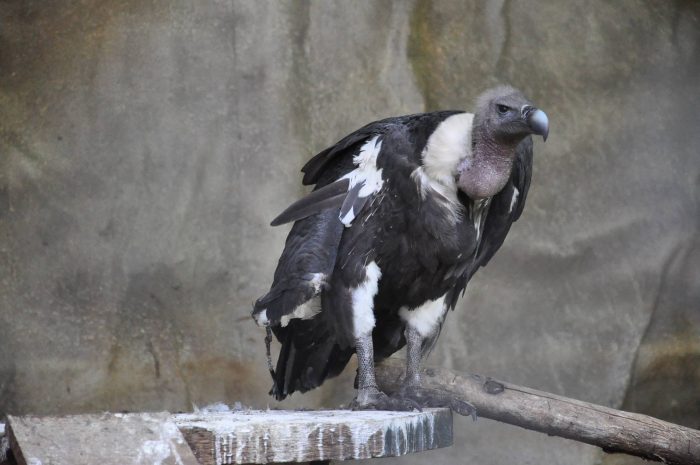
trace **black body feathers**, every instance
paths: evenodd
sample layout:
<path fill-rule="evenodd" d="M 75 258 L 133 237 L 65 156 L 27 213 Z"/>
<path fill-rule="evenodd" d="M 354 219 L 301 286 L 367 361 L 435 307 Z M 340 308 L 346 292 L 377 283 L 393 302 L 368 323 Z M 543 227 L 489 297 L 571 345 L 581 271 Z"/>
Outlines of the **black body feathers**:
<path fill-rule="evenodd" d="M 279 400 L 294 392 L 309 390 L 341 372 L 354 352 L 354 336 L 361 322 L 353 311 L 359 300 L 369 294 L 375 321 L 372 333 L 376 360 L 387 357 L 405 345 L 402 309 L 415 309 L 428 302 L 444 299 L 446 307 L 453 308 L 474 272 L 489 261 L 502 244 L 512 224 L 521 214 L 529 186 L 532 161 L 532 142 L 529 136 L 518 145 L 510 178 L 501 191 L 486 201 L 478 203 L 458 192 L 454 184 L 457 166 L 472 147 L 454 146 L 455 155 L 451 155 L 450 138 L 439 135 L 454 126 L 467 132 L 471 130 L 471 116 L 462 112 L 446 111 L 385 119 L 367 125 L 311 158 L 303 168 L 303 183 L 317 185 L 313 193 L 288 208 L 272 224 L 295 221 L 289 234 L 269 292 L 255 303 L 253 315 L 259 323 L 271 325 L 275 335 L 282 345 L 276 367 L 272 394 Z M 382 273 L 376 291 L 363 293 L 369 281 L 371 263 Z M 423 342 L 426 351 L 432 348 L 440 328 Z"/>

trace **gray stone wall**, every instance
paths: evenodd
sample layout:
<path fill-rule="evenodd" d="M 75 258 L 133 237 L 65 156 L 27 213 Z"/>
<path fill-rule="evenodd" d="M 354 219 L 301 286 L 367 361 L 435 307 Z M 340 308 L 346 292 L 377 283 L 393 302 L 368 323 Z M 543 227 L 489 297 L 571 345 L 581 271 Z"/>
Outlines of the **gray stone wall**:
<path fill-rule="evenodd" d="M 252 301 L 266 290 L 287 230 L 267 227 L 270 218 L 304 192 L 297 172 L 307 158 L 359 126 L 380 117 L 443 108 L 470 108 L 478 92 L 502 81 L 517 86 L 550 115 L 552 129 L 548 143 L 537 142 L 534 179 L 525 213 L 490 266 L 478 274 L 444 331 L 430 363 L 485 374 L 588 401 L 650 413 L 669 420 L 700 428 L 700 257 L 697 238 L 700 225 L 700 26 L 700 5 L 695 2 L 512 2 L 508 1 L 304 2 L 135 0 L 79 2 L 9 0 L 0 3 L 0 413 L 49 413 L 159 409 L 182 410 L 215 401 L 277 406 L 266 394 L 269 386 L 260 331 L 248 317 Z M 597 449 L 491 422 L 456 421 L 457 446 L 429 455 L 437 463 L 593 463 L 602 459 Z M 351 399 L 352 368 L 314 392 L 287 400 L 279 406 L 333 406 Z M 424 455 L 399 460 L 422 464 Z"/>

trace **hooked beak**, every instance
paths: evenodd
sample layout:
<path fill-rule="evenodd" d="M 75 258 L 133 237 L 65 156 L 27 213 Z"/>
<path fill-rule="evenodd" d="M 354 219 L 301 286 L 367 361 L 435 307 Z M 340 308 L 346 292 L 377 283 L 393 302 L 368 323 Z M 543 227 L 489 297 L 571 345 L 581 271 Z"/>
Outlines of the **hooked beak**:
<path fill-rule="evenodd" d="M 541 135 L 544 141 L 547 140 L 549 129 L 549 125 L 548 118 L 545 112 L 534 107 L 527 105 L 522 108 L 521 112 L 523 119 L 531 129 L 534 134 Z"/>

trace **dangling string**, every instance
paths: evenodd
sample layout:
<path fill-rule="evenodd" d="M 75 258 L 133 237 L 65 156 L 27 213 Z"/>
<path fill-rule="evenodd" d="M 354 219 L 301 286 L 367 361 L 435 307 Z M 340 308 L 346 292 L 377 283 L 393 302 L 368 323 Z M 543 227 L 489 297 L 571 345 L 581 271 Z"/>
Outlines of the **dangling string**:
<path fill-rule="evenodd" d="M 275 370 L 274 370 L 271 357 L 271 352 L 272 332 L 270 326 L 266 325 L 265 327 L 266 331 L 265 343 L 266 347 L 266 352 L 268 368 L 274 382 L 276 379 Z"/>

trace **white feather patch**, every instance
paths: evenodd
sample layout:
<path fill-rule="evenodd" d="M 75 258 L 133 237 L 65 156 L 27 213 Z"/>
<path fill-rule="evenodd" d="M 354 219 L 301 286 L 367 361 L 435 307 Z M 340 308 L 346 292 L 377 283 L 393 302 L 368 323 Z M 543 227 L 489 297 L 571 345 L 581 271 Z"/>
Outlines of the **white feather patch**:
<path fill-rule="evenodd" d="M 403 306 L 399 311 L 399 316 L 405 321 L 407 325 L 414 329 L 424 338 L 432 336 L 444 319 L 447 309 L 444 301 L 445 297 L 444 295 L 435 300 L 429 301 L 414 309 L 409 309 Z"/>
<path fill-rule="evenodd" d="M 270 323 L 267 317 L 267 310 L 264 310 L 254 315 L 254 321 L 255 319 L 257 325 L 262 326 L 266 326 Z"/>
<path fill-rule="evenodd" d="M 350 208 L 350 209 L 345 215 L 340 218 L 340 220 L 345 226 L 349 226 L 355 218 L 355 215 L 354 208 Z"/>
<path fill-rule="evenodd" d="M 477 235 L 477 243 L 479 243 L 482 235 L 485 224 L 485 221 L 491 201 L 491 197 L 485 199 L 475 200 L 470 203 L 469 213 Z"/>
<path fill-rule="evenodd" d="M 292 319 L 298 318 L 301 319 L 309 319 L 321 312 L 321 298 L 316 296 L 298 306 L 292 313 L 282 316 L 280 320 L 281 327 L 286 327 Z"/>
<path fill-rule="evenodd" d="M 353 330 L 355 338 L 371 334 L 375 325 L 375 320 L 373 306 L 374 302 L 374 298 L 378 290 L 378 284 L 381 277 L 381 271 L 374 261 L 367 265 L 365 270 L 366 276 L 365 281 L 359 286 L 351 291 L 351 295 L 353 316 Z"/>
<path fill-rule="evenodd" d="M 455 222 L 459 217 L 461 209 L 457 196 L 457 187 L 456 180 L 458 167 L 463 160 L 471 156 L 471 138 L 473 114 L 467 113 L 461 113 L 449 117 L 440 123 L 430 136 L 422 153 L 422 166 L 412 172 L 412 178 L 419 187 L 422 198 L 426 198 L 430 189 L 442 198 L 447 213 Z"/>
<path fill-rule="evenodd" d="M 323 273 L 314 273 L 312 279 L 310 280 L 310 284 L 314 290 L 315 293 L 319 293 L 321 291 L 322 287 L 325 282 L 326 275 Z"/>
<path fill-rule="evenodd" d="M 439 195 L 436 199 L 442 203 L 445 208 L 446 213 L 455 221 L 459 218 L 461 207 L 457 198 L 456 185 L 446 185 L 431 178 L 425 171 L 423 167 L 417 167 L 411 174 L 411 178 L 416 184 L 422 200 L 425 200 L 431 193 Z"/>
<path fill-rule="evenodd" d="M 425 172 L 434 181 L 448 187 L 456 193 L 456 178 L 458 166 L 462 160 L 471 156 L 471 140 L 472 124 L 474 115 L 469 113 L 460 113 L 447 118 L 439 124 L 428 140 L 422 154 L 422 160 Z"/>
<path fill-rule="evenodd" d="M 519 196 L 519 191 L 515 186 L 514 188 L 513 195 L 511 201 L 509 209 L 509 213 L 511 213 L 513 210 L 517 202 L 517 200 Z"/>
<path fill-rule="evenodd" d="M 353 158 L 353 163 L 358 167 L 341 178 L 350 180 L 349 189 L 361 183 L 361 185 L 358 196 L 364 198 L 379 192 L 383 186 L 382 169 L 377 168 L 377 158 L 381 150 L 382 143 L 378 140 L 380 136 L 376 136 L 363 144 L 359 151 Z M 356 214 L 352 208 L 344 217 L 340 218 L 341 222 L 348 227 L 354 219 Z"/>
<path fill-rule="evenodd" d="M 312 298 L 298 306 L 291 313 L 284 315 L 280 318 L 280 324 L 284 327 L 288 325 L 291 320 L 297 318 L 304 319 L 308 319 L 312 318 L 321 311 L 321 301 L 320 297 L 312 297 Z M 326 276 L 324 273 L 314 273 L 308 283 L 313 290 L 315 295 L 320 293 L 325 282 Z M 270 324 L 267 314 L 267 309 L 266 309 L 254 315 L 254 319 L 258 325 L 265 326 Z"/>

